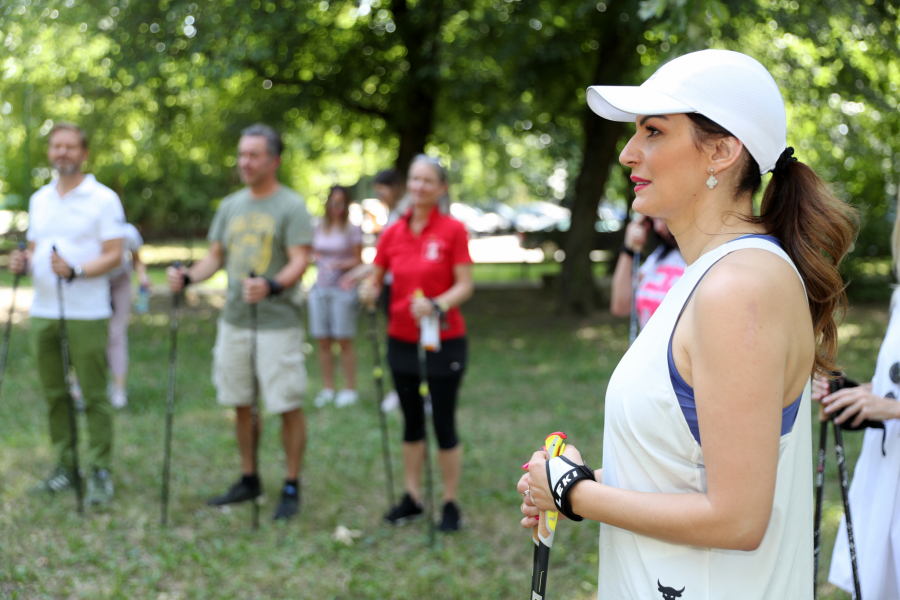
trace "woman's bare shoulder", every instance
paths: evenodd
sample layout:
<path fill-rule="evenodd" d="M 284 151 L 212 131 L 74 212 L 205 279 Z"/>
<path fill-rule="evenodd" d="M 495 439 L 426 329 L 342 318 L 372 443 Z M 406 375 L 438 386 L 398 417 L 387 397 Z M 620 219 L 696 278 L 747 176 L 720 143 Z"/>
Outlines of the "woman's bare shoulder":
<path fill-rule="evenodd" d="M 712 267 L 698 286 L 695 295 L 695 315 L 713 317 L 720 315 L 731 319 L 745 317 L 753 314 L 756 319 L 763 318 L 784 319 L 793 318 L 797 310 L 808 311 L 805 293 L 801 280 L 791 264 L 775 253 L 760 249 L 747 249 L 728 254 Z"/>

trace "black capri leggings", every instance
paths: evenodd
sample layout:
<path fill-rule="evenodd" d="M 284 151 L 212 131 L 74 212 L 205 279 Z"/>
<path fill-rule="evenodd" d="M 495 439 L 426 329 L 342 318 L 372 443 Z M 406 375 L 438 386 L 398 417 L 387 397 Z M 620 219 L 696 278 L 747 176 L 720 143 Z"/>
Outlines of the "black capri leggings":
<path fill-rule="evenodd" d="M 458 392 L 463 378 L 466 354 L 465 337 L 443 344 L 441 352 L 436 355 L 428 353 L 428 381 L 432 407 L 432 417 L 439 448 L 443 450 L 455 449 L 459 442 L 456 430 L 455 415 Z M 419 392 L 420 379 L 415 345 L 389 339 L 388 358 L 395 386 L 404 415 L 404 442 L 417 442 L 425 439 L 425 416 L 423 399 Z"/>

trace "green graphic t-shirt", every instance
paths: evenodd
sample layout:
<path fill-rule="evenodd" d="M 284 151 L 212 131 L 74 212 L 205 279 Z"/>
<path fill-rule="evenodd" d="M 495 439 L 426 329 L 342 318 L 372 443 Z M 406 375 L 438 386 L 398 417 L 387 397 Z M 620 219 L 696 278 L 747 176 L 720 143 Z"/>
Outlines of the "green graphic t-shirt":
<path fill-rule="evenodd" d="M 304 200 L 297 193 L 282 185 L 274 194 L 262 199 L 253 199 L 247 187 L 223 199 L 214 217 L 208 236 L 209 241 L 222 243 L 228 280 L 227 301 L 223 315 L 226 322 L 239 327 L 250 327 L 250 308 L 242 299 L 242 282 L 252 270 L 257 276 L 272 278 L 288 263 L 287 249 L 292 246 L 312 244 L 313 231 Z M 258 328 L 271 329 L 301 326 L 299 308 L 290 299 L 292 290 L 286 289 L 281 295 L 269 297 L 258 304 Z"/>

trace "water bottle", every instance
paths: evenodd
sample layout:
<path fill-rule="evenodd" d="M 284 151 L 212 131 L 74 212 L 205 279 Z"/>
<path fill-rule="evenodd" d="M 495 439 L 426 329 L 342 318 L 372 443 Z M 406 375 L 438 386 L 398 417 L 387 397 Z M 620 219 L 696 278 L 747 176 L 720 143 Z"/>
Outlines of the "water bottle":
<path fill-rule="evenodd" d="M 140 314 L 145 314 L 149 312 L 149 301 L 150 293 L 149 286 L 143 284 L 139 286 L 137 299 L 135 305 L 135 311 Z"/>

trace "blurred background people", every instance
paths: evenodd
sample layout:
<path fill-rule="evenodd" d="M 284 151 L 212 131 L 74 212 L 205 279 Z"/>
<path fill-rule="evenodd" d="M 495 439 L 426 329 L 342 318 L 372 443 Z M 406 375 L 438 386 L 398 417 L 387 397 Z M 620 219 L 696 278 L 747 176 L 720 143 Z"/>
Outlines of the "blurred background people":
<path fill-rule="evenodd" d="M 313 232 L 305 202 L 297 193 L 279 182 L 277 175 L 284 146 L 280 136 L 273 128 L 258 123 L 243 130 L 238 146 L 238 165 L 240 176 L 246 187 L 224 198 L 216 212 L 208 235 L 210 252 L 191 267 L 170 267 L 167 271 L 168 284 L 172 293 L 178 293 L 188 284 L 205 280 L 224 267 L 228 275 L 226 306 L 218 322 L 216 343 L 213 352 L 213 379 L 219 405 L 236 408 L 235 428 L 241 460 L 241 478 L 222 494 L 208 500 L 207 505 L 218 506 L 256 500 L 263 492 L 255 458 L 253 423 L 251 409 L 257 384 L 267 413 L 280 415 L 282 423 L 282 440 L 285 456 L 285 478 L 279 502 L 272 515 L 273 520 L 287 520 L 296 515 L 300 507 L 300 474 L 306 439 L 305 417 L 302 408 L 307 386 L 301 317 L 298 306 L 291 300 L 290 288 L 300 280 L 307 267 Z M 251 337 L 254 333 L 257 338 L 255 362 L 251 364 Z M 256 323 L 251 322 L 251 307 L 256 304 Z M 262 418 L 257 433 L 261 440 Z"/>
<path fill-rule="evenodd" d="M 140 289 L 149 289 L 150 281 L 148 277 L 146 267 L 140 259 L 139 250 L 144 241 L 137 229 L 131 224 L 126 223 L 124 227 L 123 252 L 120 265 L 109 273 L 109 277 L 112 311 L 109 323 L 109 332 L 107 346 L 107 355 L 109 366 L 113 379 L 108 388 L 108 395 L 113 408 L 124 408 L 127 404 L 126 386 L 129 360 L 128 337 L 128 328 L 132 304 L 132 273 L 137 272 Z"/>
<path fill-rule="evenodd" d="M 333 186 L 326 201 L 325 213 L 314 230 L 312 248 L 318 270 L 317 280 L 310 291 L 308 307 L 310 336 L 319 341 L 319 361 L 325 387 L 316 396 L 314 403 L 318 408 L 332 401 L 339 407 L 355 403 L 359 397 L 356 387 L 356 358 L 353 343 L 356 335 L 358 316 L 358 301 L 355 280 L 351 277 L 341 279 L 361 263 L 362 232 L 359 227 L 349 223 L 349 206 L 352 201 L 352 193 L 347 187 Z M 335 394 L 333 342 L 339 343 L 344 379 L 343 388 Z"/>
<path fill-rule="evenodd" d="M 383 234 L 378 246 L 374 273 L 361 293 L 367 302 L 374 302 L 382 290 L 385 275 L 389 270 L 394 275 L 390 299 L 388 335 L 388 361 L 404 415 L 403 455 L 405 478 L 405 493 L 399 504 L 391 508 L 384 519 L 391 524 L 399 524 L 423 514 L 421 479 L 425 457 L 426 419 L 424 400 L 420 394 L 420 372 L 417 352 L 422 318 L 432 315 L 440 318 L 440 350 L 427 353 L 427 372 L 433 422 L 439 447 L 438 457 L 444 485 L 440 531 L 457 531 L 462 523 L 457 494 L 462 464 L 462 447 L 457 435 L 455 417 L 458 394 L 467 362 L 466 326 L 459 306 L 471 297 L 473 289 L 467 234 L 464 225 L 439 211 L 438 202 L 448 191 L 447 172 L 436 160 L 420 154 L 412 161 L 406 186 L 413 207 Z"/>
<path fill-rule="evenodd" d="M 626 228 L 624 244 L 620 252 L 612 280 L 610 312 L 615 316 L 626 317 L 631 315 L 634 259 L 637 253 L 643 253 L 651 229 L 659 240 L 659 245 L 647 258 L 639 270 L 639 280 L 636 296 L 637 313 L 640 327 L 644 327 L 672 287 L 683 274 L 686 264 L 675 240 L 663 219 L 646 217 L 639 215 Z"/>
<path fill-rule="evenodd" d="M 88 505 L 106 505 L 113 499 L 114 488 L 111 476 L 113 440 L 113 411 L 107 396 L 107 343 L 111 313 L 110 286 L 107 274 L 121 262 L 125 221 L 123 207 L 117 195 L 90 175 L 82 172 L 82 166 L 89 156 L 87 136 L 78 125 L 63 122 L 55 125 L 49 134 L 48 158 L 58 176 L 31 196 L 29 207 L 28 250 L 14 251 L 10 258 L 10 270 L 21 273 L 26 266 L 32 271 L 34 298 L 31 310 L 31 329 L 38 372 L 48 405 L 50 435 L 57 457 L 57 466 L 51 475 L 31 491 L 38 493 L 58 493 L 74 486 L 74 462 L 70 424 L 70 402 L 62 360 L 60 316 L 63 309 L 66 321 L 67 341 L 70 365 L 79 372 L 89 436 L 87 498 Z M 57 285 L 60 279 L 63 281 L 62 307 Z"/>

